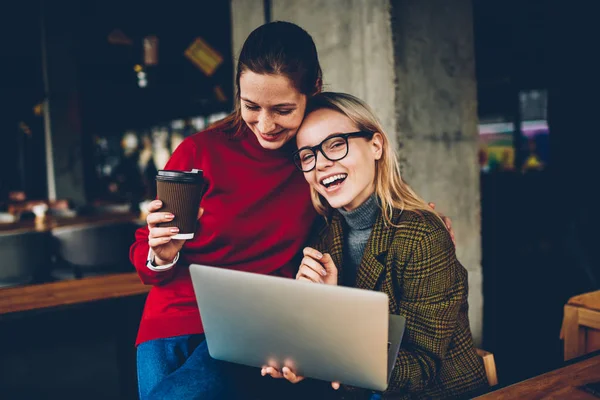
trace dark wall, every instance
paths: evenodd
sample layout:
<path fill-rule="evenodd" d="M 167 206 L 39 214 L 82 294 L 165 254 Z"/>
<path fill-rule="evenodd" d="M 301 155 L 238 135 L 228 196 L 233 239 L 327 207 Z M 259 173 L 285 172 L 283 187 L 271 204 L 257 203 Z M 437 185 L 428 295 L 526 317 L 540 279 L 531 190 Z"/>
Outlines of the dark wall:
<path fill-rule="evenodd" d="M 0 196 L 10 190 L 25 190 L 29 198 L 47 197 L 43 118 L 33 114 L 33 107 L 45 98 L 42 75 L 41 16 L 45 17 L 49 61 L 48 77 L 55 135 L 58 164 L 55 169 L 68 175 L 70 170 L 77 171 L 56 181 L 60 192 L 80 196 L 81 180 L 91 185 L 93 136 L 98 134 L 120 136 L 125 129 L 146 128 L 178 119 L 231 109 L 232 82 L 231 39 L 228 1 L 177 1 L 156 5 L 141 1 L 32 0 L 12 3 L 0 13 L 0 135 L 3 139 L 0 148 Z M 196 37 L 201 37 L 223 56 L 223 63 L 212 77 L 207 77 L 182 54 Z M 151 34 L 159 36 L 159 65 L 147 68 L 148 87 L 139 89 L 133 65 L 143 63 L 142 39 Z M 132 42 L 131 46 L 110 44 L 107 38 L 113 29 L 120 29 Z M 222 102 L 217 99 L 213 91 L 219 85 L 228 100 Z M 25 126 L 32 134 L 25 134 L 19 126 Z M 75 134 L 80 140 L 69 140 Z"/>
<path fill-rule="evenodd" d="M 45 170 L 43 160 L 43 125 L 42 117 L 34 115 L 33 107 L 43 100 L 40 36 L 40 2 L 36 0 L 25 2 L 15 2 L 4 8 L 0 15 L 0 167 L 0 197 L 9 190 L 25 190 L 33 196 L 45 196 Z"/>
<path fill-rule="evenodd" d="M 77 51 L 82 87 L 86 131 L 91 134 L 116 132 L 120 134 L 124 128 L 147 128 L 154 124 L 201 114 L 214 108 L 230 110 L 231 102 L 233 69 L 231 59 L 231 33 L 229 18 L 229 1 L 198 1 L 192 2 L 176 1 L 154 6 L 147 2 L 137 0 L 127 1 L 109 0 L 101 2 L 80 1 Z M 184 56 L 184 50 L 199 36 L 222 55 L 223 63 L 213 76 L 208 77 Z M 145 68 L 148 79 L 148 87 L 138 88 L 136 73 L 133 69 L 135 64 L 143 64 L 143 38 L 148 35 L 156 35 L 159 39 L 159 65 Z M 117 45 L 108 43 L 107 38 L 112 29 L 119 29 L 132 40 L 133 45 Z M 224 104 L 218 103 L 213 88 L 220 85 L 230 101 Z"/>
<path fill-rule="evenodd" d="M 504 173 L 482 176 L 482 223 L 484 291 L 484 347 L 495 353 L 500 381 L 506 384 L 558 367 L 562 361 L 562 343 L 559 338 L 563 306 L 570 296 L 599 289 L 600 261 L 595 251 L 599 221 L 596 203 L 596 185 L 599 169 L 595 161 L 600 133 L 596 122 L 598 111 L 598 59 L 591 49 L 597 47 L 595 41 L 600 35 L 600 28 L 593 20 L 592 6 L 588 3 L 548 1 L 516 1 L 492 2 L 475 0 L 475 32 L 480 116 L 492 113 L 515 115 L 518 89 L 547 88 L 549 98 L 548 119 L 550 131 L 550 164 L 546 170 L 530 174 Z"/>

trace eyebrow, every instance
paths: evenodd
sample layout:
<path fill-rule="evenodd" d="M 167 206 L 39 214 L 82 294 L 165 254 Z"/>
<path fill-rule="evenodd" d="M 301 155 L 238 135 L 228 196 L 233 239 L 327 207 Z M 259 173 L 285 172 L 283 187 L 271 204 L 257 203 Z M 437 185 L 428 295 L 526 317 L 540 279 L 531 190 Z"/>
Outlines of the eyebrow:
<path fill-rule="evenodd" d="M 274 108 L 279 107 L 297 107 L 297 104 L 293 103 L 282 103 L 271 106 Z M 257 105 L 258 104 L 246 98 L 240 96 L 241 100 L 243 100 L 250 103 L 255 104 Z"/>

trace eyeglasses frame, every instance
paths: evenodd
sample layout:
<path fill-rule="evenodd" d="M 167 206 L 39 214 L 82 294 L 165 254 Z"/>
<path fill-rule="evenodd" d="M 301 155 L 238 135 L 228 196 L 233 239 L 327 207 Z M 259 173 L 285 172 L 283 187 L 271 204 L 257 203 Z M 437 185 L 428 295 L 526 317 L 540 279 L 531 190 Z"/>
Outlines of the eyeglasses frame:
<path fill-rule="evenodd" d="M 343 133 L 332 135 L 326 138 L 321 142 L 314 146 L 305 146 L 295 151 L 292 155 L 294 163 L 298 170 L 305 173 L 310 172 L 316 168 L 317 162 L 317 151 L 319 151 L 327 160 L 332 161 L 340 161 L 348 155 L 349 149 L 349 137 L 355 137 L 372 138 L 375 132 L 369 131 L 357 131 L 355 132 Z M 336 159 L 332 159 L 326 155 L 325 151 L 322 148 L 323 143 L 327 141 L 339 137 L 344 138 L 346 145 L 346 153 L 341 157 Z M 314 155 L 315 159 L 313 167 L 306 171 L 301 168 L 296 161 L 298 154 L 304 150 L 311 150 Z"/>

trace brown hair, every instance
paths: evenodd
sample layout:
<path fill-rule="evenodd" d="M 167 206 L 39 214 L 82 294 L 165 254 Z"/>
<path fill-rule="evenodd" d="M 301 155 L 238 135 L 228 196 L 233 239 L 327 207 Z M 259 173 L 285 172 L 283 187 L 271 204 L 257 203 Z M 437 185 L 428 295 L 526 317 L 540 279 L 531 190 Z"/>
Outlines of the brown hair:
<path fill-rule="evenodd" d="M 244 125 L 241 114 L 240 93 L 240 77 L 244 72 L 249 71 L 259 74 L 276 74 L 286 76 L 298 91 L 308 97 L 320 92 L 322 85 L 322 73 L 315 44 L 312 38 L 305 30 L 290 22 L 277 21 L 262 25 L 249 34 L 242 48 L 238 59 L 235 83 L 236 88 L 233 113 L 212 126 L 231 134 L 239 133 Z"/>

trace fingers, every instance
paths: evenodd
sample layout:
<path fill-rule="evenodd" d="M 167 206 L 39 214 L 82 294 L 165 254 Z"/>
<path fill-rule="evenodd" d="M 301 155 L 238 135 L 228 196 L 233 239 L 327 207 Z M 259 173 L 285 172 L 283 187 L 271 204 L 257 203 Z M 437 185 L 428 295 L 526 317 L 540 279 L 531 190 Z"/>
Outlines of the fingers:
<path fill-rule="evenodd" d="M 152 213 L 157 211 L 163 206 L 162 201 L 158 200 L 154 200 L 147 205 L 147 209 L 148 213 Z"/>
<path fill-rule="evenodd" d="M 452 224 L 451 219 L 446 216 L 442 216 L 442 219 L 447 229 L 447 230 L 451 231 L 452 229 Z"/>
<path fill-rule="evenodd" d="M 172 239 L 170 236 L 168 237 L 162 237 L 151 239 L 148 240 L 149 246 L 152 248 L 154 248 L 165 244 L 170 242 Z"/>
<path fill-rule="evenodd" d="M 306 265 L 302 264 L 300 267 L 296 277 L 299 281 L 301 277 L 305 279 L 315 283 L 324 283 L 322 276 L 311 268 Z M 318 268 L 324 271 L 325 270 L 321 267 Z"/>
<path fill-rule="evenodd" d="M 169 236 L 170 237 L 178 233 L 179 232 L 179 228 L 175 227 L 166 227 L 162 228 L 154 227 L 149 230 L 149 237 L 150 239 L 155 238 L 165 237 Z"/>
<path fill-rule="evenodd" d="M 149 213 L 146 219 L 149 226 L 150 227 L 154 226 L 159 223 L 168 222 L 172 221 L 174 219 L 174 215 L 171 213 L 162 213 L 156 212 L 162 207 L 162 203 L 159 199 L 155 201 L 151 202 L 147 208 L 148 208 Z M 197 214 L 197 219 L 201 218 L 204 212 L 204 208 L 200 207 Z"/>
<path fill-rule="evenodd" d="M 451 219 L 445 216 L 442 216 L 442 219 L 451 237 L 451 239 L 454 245 L 456 246 L 456 242 L 454 232 L 452 228 L 452 224 Z"/>
<path fill-rule="evenodd" d="M 456 242 L 454 232 L 452 228 L 452 224 L 451 219 L 447 217 L 448 216 L 441 215 L 441 217 L 447 229 L 450 234 L 453 244 L 456 246 Z M 435 203 L 429 201 L 428 205 L 434 210 L 435 210 Z"/>
<path fill-rule="evenodd" d="M 171 213 L 155 212 L 153 212 L 149 214 L 148 215 L 146 219 L 149 229 L 150 229 L 156 226 L 156 224 L 165 222 L 169 222 L 173 220 L 175 216 Z"/>
<path fill-rule="evenodd" d="M 318 283 L 324 283 L 322 277 L 327 276 L 327 271 L 319 261 L 323 259 L 324 255 L 317 250 L 309 247 L 303 249 L 304 258 L 303 258 L 298 272 L 296 277 L 300 280 L 300 278 L 304 277 L 313 282 Z"/>
<path fill-rule="evenodd" d="M 319 260 L 323 258 L 323 254 L 317 250 L 313 248 L 309 247 L 305 247 L 303 250 L 303 255 L 306 257 L 310 257 L 316 260 Z"/>
<path fill-rule="evenodd" d="M 284 377 L 282 373 L 277 369 L 273 367 L 265 366 L 264 365 L 261 369 L 261 376 L 265 376 L 268 375 L 272 377 L 273 378 L 279 379 Z"/>
<path fill-rule="evenodd" d="M 283 375 L 289 382 L 294 383 L 298 383 L 304 379 L 304 377 L 300 376 L 299 376 L 294 373 L 287 367 L 283 367 L 282 369 Z"/>
<path fill-rule="evenodd" d="M 320 262 L 308 256 L 306 256 L 302 259 L 301 263 L 301 267 L 304 266 L 313 271 L 318 275 L 322 276 L 326 276 L 327 275 L 327 271 Z"/>
<path fill-rule="evenodd" d="M 154 227 L 149 229 L 149 234 L 148 241 L 149 245 L 153 248 L 158 246 L 163 245 L 171 241 L 172 237 L 178 233 L 179 233 L 179 229 L 175 227 L 171 227 L 161 228 Z"/>
<path fill-rule="evenodd" d="M 276 379 L 285 378 L 290 382 L 295 384 L 301 382 L 305 378 L 297 375 L 293 372 L 287 367 L 283 367 L 281 372 L 276 368 L 268 366 L 263 366 L 261 369 L 261 376 L 265 376 L 268 375 Z"/>
<path fill-rule="evenodd" d="M 326 270 L 326 275 L 333 274 L 337 274 L 337 268 L 330 254 L 326 253 L 324 253 L 322 259 L 320 260 L 323 266 Z"/>
<path fill-rule="evenodd" d="M 314 282 L 320 282 L 331 285 L 337 285 L 338 275 L 338 270 L 330 254 L 326 253 L 322 253 L 313 248 L 307 247 L 303 249 L 304 256 L 297 277 L 298 280 L 302 275 Z M 321 276 L 318 281 L 315 275 L 310 273 L 308 270 L 302 268 L 303 265 L 311 269 Z M 323 274 L 323 267 L 325 270 L 325 274 Z"/>
<path fill-rule="evenodd" d="M 336 272 L 337 274 L 337 268 L 331 257 L 328 253 L 322 253 L 315 249 L 306 246 L 303 250 L 304 257 L 301 264 L 304 264 L 311 268 L 323 276 L 327 276 L 329 273 Z M 325 268 L 325 274 L 317 266 Z M 315 262 L 306 262 L 304 261 L 312 259 Z"/>

